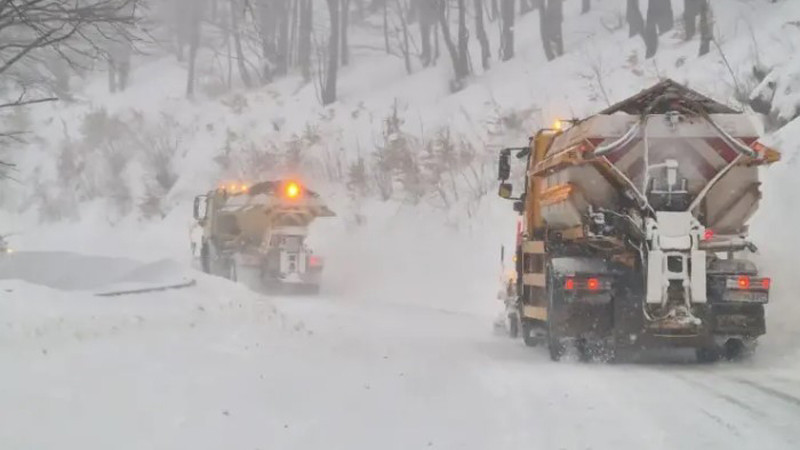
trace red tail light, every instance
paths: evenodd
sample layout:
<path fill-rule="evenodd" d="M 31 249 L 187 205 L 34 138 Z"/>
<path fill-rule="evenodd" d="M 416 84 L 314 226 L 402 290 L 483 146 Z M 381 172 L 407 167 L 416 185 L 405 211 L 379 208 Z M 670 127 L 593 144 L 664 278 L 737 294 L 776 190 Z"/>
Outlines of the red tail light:
<path fill-rule="evenodd" d="M 771 284 L 771 279 L 769 278 L 763 278 L 761 281 L 762 288 L 766 290 L 767 290 L 770 288 Z"/>
<path fill-rule="evenodd" d="M 574 290 L 575 286 L 575 280 L 572 278 L 567 278 L 565 281 L 564 285 L 564 289 L 567 290 Z"/>
<path fill-rule="evenodd" d="M 595 278 L 589 278 L 587 281 L 587 288 L 590 290 L 597 290 L 600 288 L 600 284 L 599 279 Z"/>
<path fill-rule="evenodd" d="M 703 239 L 707 241 L 712 239 L 714 236 L 714 231 L 711 229 L 706 229 L 704 232 Z"/>
<path fill-rule="evenodd" d="M 322 259 L 318 256 L 311 255 L 313 256 L 309 256 L 308 261 L 309 266 L 321 266 L 322 264 Z"/>
<path fill-rule="evenodd" d="M 737 284 L 740 289 L 749 289 L 750 287 L 750 277 L 748 276 L 739 276 L 737 280 Z"/>

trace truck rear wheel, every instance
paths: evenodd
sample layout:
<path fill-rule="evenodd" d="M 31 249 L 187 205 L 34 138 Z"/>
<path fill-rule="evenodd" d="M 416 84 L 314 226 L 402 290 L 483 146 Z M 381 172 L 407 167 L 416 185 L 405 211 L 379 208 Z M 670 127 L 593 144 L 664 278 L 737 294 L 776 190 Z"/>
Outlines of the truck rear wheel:
<path fill-rule="evenodd" d="M 520 319 L 521 325 L 521 329 L 525 345 L 529 347 L 534 347 L 538 345 L 540 341 L 535 335 L 535 325 L 532 320 L 524 318 Z"/>
<path fill-rule="evenodd" d="M 556 286 L 558 286 L 559 279 L 551 272 L 548 277 L 547 290 L 548 306 L 547 329 L 548 348 L 550 357 L 552 361 L 560 361 L 566 350 L 565 346 L 555 329 L 554 324 L 554 320 L 556 316 L 556 303 L 559 299 L 557 296 Z"/>
<path fill-rule="evenodd" d="M 566 349 L 564 343 L 558 337 L 548 333 L 548 348 L 550 357 L 552 361 L 560 361 L 565 353 Z"/>
<path fill-rule="evenodd" d="M 700 347 L 695 350 L 697 361 L 700 363 L 713 363 L 719 361 L 721 354 L 720 350 L 716 347 Z"/>

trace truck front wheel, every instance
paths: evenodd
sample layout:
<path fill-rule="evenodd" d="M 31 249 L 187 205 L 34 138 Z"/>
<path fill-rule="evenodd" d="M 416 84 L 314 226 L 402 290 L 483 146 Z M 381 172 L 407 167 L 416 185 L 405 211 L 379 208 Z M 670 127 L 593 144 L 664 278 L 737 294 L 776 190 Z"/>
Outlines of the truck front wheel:
<path fill-rule="evenodd" d="M 525 318 L 521 318 L 521 329 L 525 345 L 529 347 L 536 347 L 539 343 L 536 334 L 535 326 L 534 322 L 530 319 Z"/>
<path fill-rule="evenodd" d="M 509 338 L 514 339 L 518 338 L 520 330 L 519 323 L 520 321 L 516 313 L 509 313 L 507 317 L 508 323 L 508 334 Z"/>

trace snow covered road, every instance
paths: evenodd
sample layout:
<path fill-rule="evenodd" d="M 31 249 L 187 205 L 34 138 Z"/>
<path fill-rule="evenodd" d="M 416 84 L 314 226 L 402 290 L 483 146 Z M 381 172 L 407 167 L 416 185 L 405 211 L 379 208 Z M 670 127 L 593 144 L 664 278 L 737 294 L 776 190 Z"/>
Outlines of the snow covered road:
<path fill-rule="evenodd" d="M 0 449 L 424 449 L 608 449 L 743 448 L 800 449 L 800 373 L 796 366 L 755 361 L 711 366 L 688 365 L 681 356 L 669 358 L 667 363 L 614 365 L 550 362 L 543 350 L 533 350 L 491 332 L 491 318 L 446 308 L 421 306 L 422 302 L 384 301 L 378 293 L 374 298 L 321 297 L 265 298 L 229 282 L 199 275 L 197 288 L 104 300 L 81 291 L 63 291 L 15 280 L 0 280 Z"/>

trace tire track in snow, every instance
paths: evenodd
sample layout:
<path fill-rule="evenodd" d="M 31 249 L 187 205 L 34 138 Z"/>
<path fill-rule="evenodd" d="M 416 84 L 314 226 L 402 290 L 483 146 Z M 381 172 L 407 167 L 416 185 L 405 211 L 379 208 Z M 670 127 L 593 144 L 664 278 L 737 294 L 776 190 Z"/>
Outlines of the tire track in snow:
<path fill-rule="evenodd" d="M 718 414 L 712 414 L 720 418 L 719 425 L 729 423 L 735 427 L 737 423 L 743 440 L 747 434 L 753 436 L 765 448 L 797 448 L 800 443 L 800 436 L 796 431 L 796 424 L 800 419 L 800 412 L 793 403 L 788 404 L 784 401 L 777 401 L 775 396 L 755 387 L 759 383 L 743 378 L 751 373 L 737 371 L 738 375 L 734 376 L 729 373 L 720 373 L 712 369 L 697 368 L 700 370 L 677 373 L 665 371 L 664 376 L 680 380 L 696 392 L 695 401 L 702 413 L 716 422 L 718 421 L 707 414 L 709 409 L 703 398 L 710 398 L 728 405 L 736 405 L 736 410 L 717 409 L 711 408 Z M 741 420 L 734 419 L 738 414 L 745 414 Z M 740 386 L 746 386 L 750 389 L 742 390 Z M 751 372 L 755 377 L 759 375 L 755 372 Z M 774 441 L 763 441 L 769 438 Z M 729 414 L 719 414 L 725 411 Z"/>
<path fill-rule="evenodd" d="M 795 406 L 800 407 L 800 398 L 766 385 L 743 378 L 735 377 L 730 379 L 740 384 L 746 385 L 786 402 Z"/>
<path fill-rule="evenodd" d="M 718 390 L 714 387 L 700 382 L 696 380 L 681 374 L 674 375 L 687 383 L 693 385 L 702 390 L 710 393 L 716 397 L 733 405 L 737 406 L 754 414 L 763 416 L 764 414 L 762 411 L 758 410 L 736 398 Z"/>

